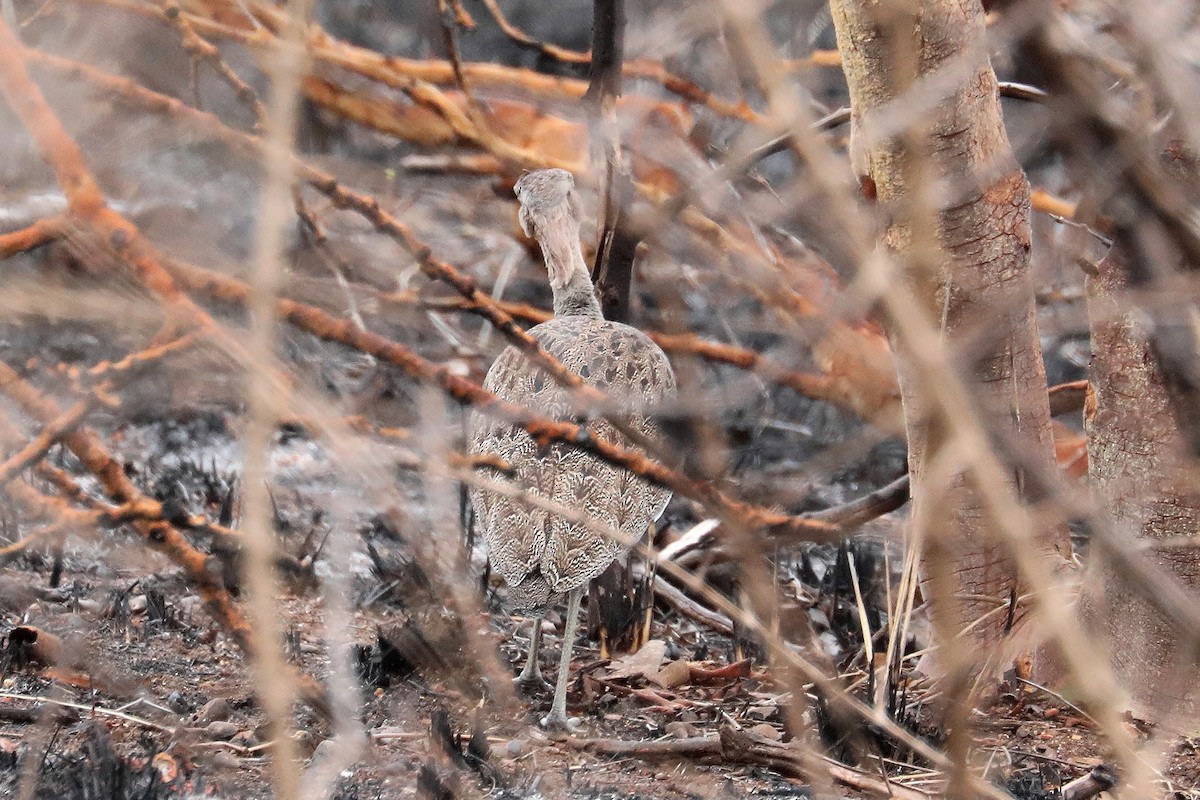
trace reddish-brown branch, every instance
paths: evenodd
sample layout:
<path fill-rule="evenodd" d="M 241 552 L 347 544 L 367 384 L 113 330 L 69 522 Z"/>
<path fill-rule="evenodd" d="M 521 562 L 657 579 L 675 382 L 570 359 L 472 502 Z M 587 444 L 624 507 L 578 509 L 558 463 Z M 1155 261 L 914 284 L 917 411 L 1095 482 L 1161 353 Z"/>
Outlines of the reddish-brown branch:
<path fill-rule="evenodd" d="M 128 375 L 193 346 L 203 338 L 203 333 L 199 331 L 191 331 L 175 339 L 159 344 L 152 344 L 142 350 L 130 354 L 116 361 L 105 360 L 85 369 L 74 366 L 67 368 L 66 373 L 73 381 L 94 383 L 99 381 L 126 380 Z"/>
<path fill-rule="evenodd" d="M 504 401 L 472 382 L 453 373 L 448 367 L 427 360 L 402 345 L 379 335 L 358 328 L 352 321 L 332 315 L 318 308 L 282 298 L 277 305 L 279 315 L 293 325 L 320 338 L 341 343 L 398 367 L 417 380 L 438 385 L 456 400 L 520 426 L 544 446 L 554 442 L 566 443 L 588 451 L 608 462 L 705 504 L 722 517 L 739 520 L 740 524 L 769 529 L 813 540 L 829 540 L 841 536 L 837 525 L 816 522 L 736 501 L 705 482 L 694 480 L 639 453 L 593 437 L 585 427 L 544 417 L 520 406 Z M 188 288 L 226 302 L 245 304 L 249 295 L 249 286 L 232 277 L 173 261 L 169 263 L 173 275 Z"/>
<path fill-rule="evenodd" d="M 267 111 L 256 93 L 223 59 L 219 49 L 198 34 L 196 32 L 176 0 L 158 0 L 163 15 L 179 31 L 182 45 L 193 58 L 209 63 L 221 78 L 230 86 L 238 100 L 244 103 L 254 116 L 256 130 L 265 130 L 267 119 Z"/>
<path fill-rule="evenodd" d="M 582 446 L 614 463 L 695 499 L 715 502 L 714 510 L 755 508 L 726 497 L 708 485 L 606 442 L 592 440 L 585 429 L 537 417 L 524 409 L 496 404 L 494 396 L 422 358 L 397 343 L 356 330 L 352 322 L 331 316 L 316 308 L 282 300 L 281 316 L 323 338 L 332 338 L 380 357 L 374 348 L 390 354 L 387 360 L 419 379 L 436 381 L 460 401 L 504 415 L 544 442 L 555 440 Z M 335 177 L 297 160 L 292 163 L 299 177 L 329 198 L 336 207 L 352 209 L 413 254 L 423 272 L 452 286 L 465 298 L 471 311 L 489 320 L 511 343 L 561 384 L 571 389 L 580 403 L 590 408 L 605 409 L 613 407 L 604 393 L 589 386 L 552 356 L 468 276 L 433 256 L 431 249 L 404 224 L 381 208 L 376 199 L 343 186 Z M 29 59 L 63 68 L 108 87 L 157 110 L 188 117 L 230 143 L 257 153 L 262 146 L 258 138 L 228 128 L 212 115 L 81 64 L 29 50 Z M 817 535 L 823 538 L 837 534 L 831 526 L 822 530 L 799 518 L 760 509 L 746 521 L 800 535 Z M 246 286 L 230 278 L 209 272 L 203 273 L 189 272 L 192 287 L 242 303 Z M 642 439 L 618 419 L 609 420 L 634 442 Z M 138 271 L 176 289 L 165 271 L 160 277 L 148 268 Z M 143 259 L 161 267 L 147 252 Z M 134 228 L 128 239 L 139 238 Z"/>
<path fill-rule="evenodd" d="M 74 431 L 99 400 L 95 393 L 76 402 L 64 413 L 49 421 L 38 435 L 28 443 L 19 451 L 0 464 L 0 486 L 5 485 L 31 466 L 43 458 L 50 448 L 70 432 Z"/>
<path fill-rule="evenodd" d="M 214 326 L 210 317 L 181 294 L 135 226 L 108 208 L 78 146 L 69 135 L 29 75 L 22 57 L 23 47 L 4 22 L 0 20 L 0 89 L 54 172 L 64 193 L 74 222 L 89 226 L 88 234 L 99 240 L 133 269 L 141 282 L 168 306 L 181 312 L 184 318 L 203 327 Z M 217 576 L 208 571 L 205 554 L 193 547 L 174 526 L 166 523 L 137 522 L 134 527 L 150 546 L 163 552 L 188 573 L 214 616 L 244 649 L 253 642 L 248 623 Z M 143 498 L 126 476 L 119 463 L 109 455 L 92 432 L 84 427 L 67 433 L 62 440 L 114 500 L 123 504 Z M 44 397 L 7 365 L 0 364 L 0 388 L 30 414 L 47 425 L 62 415 L 54 401 Z M 302 676 L 297 680 L 302 697 L 318 712 L 329 716 L 322 687 L 310 678 Z"/>
<path fill-rule="evenodd" d="M 210 612 L 243 649 L 248 648 L 253 640 L 249 624 L 222 583 L 221 578 L 209 569 L 207 555 L 190 544 L 176 527 L 164 521 L 134 520 L 133 528 L 151 548 L 163 553 L 185 570 L 204 600 Z M 134 504 L 141 508 L 149 501 L 131 482 L 118 462 L 108 453 L 94 433 L 85 427 L 65 434 L 63 441 L 84 467 L 96 478 L 107 495 L 119 504 Z M 63 415 L 56 403 L 25 381 L 7 364 L 0 362 L 0 389 L 29 415 L 47 424 Z M 317 712 L 328 718 L 329 711 L 322 687 L 309 677 L 300 674 L 297 679 L 301 696 Z M 3 36 L 7 31 L 0 22 L 0 50 L 3 50 Z M 0 69 L 4 62 L 0 56 Z"/>
<path fill-rule="evenodd" d="M 60 236 L 63 221 L 62 217 L 55 216 L 41 219 L 22 229 L 0 235 L 0 259 L 5 259 L 26 251 L 31 250 L 56 240 Z"/>

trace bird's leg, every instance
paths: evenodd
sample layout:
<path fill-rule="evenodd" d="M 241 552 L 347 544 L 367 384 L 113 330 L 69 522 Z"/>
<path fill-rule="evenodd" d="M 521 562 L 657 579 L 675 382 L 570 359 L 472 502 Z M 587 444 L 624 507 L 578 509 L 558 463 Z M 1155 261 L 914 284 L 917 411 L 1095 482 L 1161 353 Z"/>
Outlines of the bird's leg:
<path fill-rule="evenodd" d="M 544 728 L 569 731 L 578 725 L 578 720 L 569 719 L 566 712 L 566 691 L 583 587 L 570 591 L 568 598 L 563 641 L 554 697 L 550 713 L 540 721 Z"/>
<path fill-rule="evenodd" d="M 542 628 L 544 617 L 536 617 L 533 622 L 527 658 L 523 670 L 514 681 L 520 687 L 531 692 L 536 690 L 549 688 L 549 684 L 542 677 L 539 666 L 538 653 L 540 645 Z"/>

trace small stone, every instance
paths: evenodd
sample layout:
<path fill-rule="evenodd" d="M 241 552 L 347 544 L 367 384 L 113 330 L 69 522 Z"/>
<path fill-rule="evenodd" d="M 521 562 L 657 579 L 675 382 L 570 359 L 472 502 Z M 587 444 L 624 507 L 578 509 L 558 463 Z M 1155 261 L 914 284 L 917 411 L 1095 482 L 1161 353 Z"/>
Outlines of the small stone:
<path fill-rule="evenodd" d="M 233 723 L 225 721 L 214 721 L 205 726 L 204 731 L 205 735 L 214 740 L 229 740 L 239 733 L 239 726 Z"/>
<path fill-rule="evenodd" d="M 332 739 L 325 739 L 318 744 L 313 751 L 311 759 L 314 763 L 329 758 L 335 749 L 335 745 Z"/>
<path fill-rule="evenodd" d="M 225 770 L 236 770 L 242 767 L 237 757 L 232 753 L 221 751 L 217 751 L 206 756 L 210 766 Z"/>
<path fill-rule="evenodd" d="M 183 697 L 181 693 L 177 691 L 173 691 L 166 697 L 166 705 L 174 711 L 178 713 L 185 713 L 190 710 L 189 705 Z"/>
<path fill-rule="evenodd" d="M 215 698 L 204 705 L 197 714 L 197 722 L 204 724 L 228 720 L 231 714 L 230 709 L 226 700 L 222 698 Z"/>
<path fill-rule="evenodd" d="M 514 739 L 507 742 L 505 749 L 508 756 L 513 757 L 517 757 L 522 753 L 523 747 L 521 741 Z"/>

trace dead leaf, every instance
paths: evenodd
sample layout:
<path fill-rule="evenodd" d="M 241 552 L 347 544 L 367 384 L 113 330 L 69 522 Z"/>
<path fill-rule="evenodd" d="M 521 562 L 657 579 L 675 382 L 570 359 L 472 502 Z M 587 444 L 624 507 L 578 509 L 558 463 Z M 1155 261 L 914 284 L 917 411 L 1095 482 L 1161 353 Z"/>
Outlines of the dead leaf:
<path fill-rule="evenodd" d="M 750 659 L 743 659 L 731 664 L 715 667 L 705 667 L 695 663 L 689 664 L 690 678 L 691 682 L 699 685 L 723 682 L 740 678 L 749 677 L 751 670 Z"/>
<path fill-rule="evenodd" d="M 654 639 L 648 641 L 635 653 L 613 661 L 606 676 L 610 679 L 626 679 L 638 676 L 651 680 L 659 671 L 666 654 L 666 641 Z"/>
<path fill-rule="evenodd" d="M 651 678 L 652 682 L 665 688 L 675 688 L 687 684 L 690 679 L 690 671 L 688 661 L 677 660 L 668 663 Z"/>

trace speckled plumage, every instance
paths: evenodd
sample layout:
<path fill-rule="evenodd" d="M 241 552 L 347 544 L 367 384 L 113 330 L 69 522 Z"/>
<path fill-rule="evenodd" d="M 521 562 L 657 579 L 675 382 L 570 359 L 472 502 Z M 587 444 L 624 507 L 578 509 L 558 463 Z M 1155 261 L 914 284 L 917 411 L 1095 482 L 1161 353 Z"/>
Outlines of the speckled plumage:
<path fill-rule="evenodd" d="M 555 318 L 529 331 L 547 351 L 587 383 L 604 390 L 614 407 L 606 410 L 620 415 L 645 437 L 656 439 L 660 431 L 647 414 L 675 393 L 674 375 L 664 353 L 642 332 L 623 324 L 603 320 L 580 247 L 578 203 L 572 176 L 564 170 L 552 169 L 528 173 L 514 187 L 521 204 L 519 218 L 525 232 L 538 238 L 546 263 L 554 299 Z M 510 605 L 543 614 L 566 593 L 567 609 L 557 680 L 550 714 L 541 721 L 549 727 L 570 728 L 566 710 L 566 688 L 580 601 L 586 585 L 629 547 L 591 527 L 517 499 L 473 486 L 470 497 L 494 568 L 510 585 Z M 555 443 L 543 449 L 522 429 L 474 412 L 467 425 L 471 453 L 498 455 L 510 464 L 514 473 L 504 479 L 523 492 L 539 495 L 556 505 L 582 512 L 600 525 L 620 531 L 632 542 L 640 539 L 665 508 L 671 493 L 570 445 Z M 576 417 L 569 393 L 512 346 L 496 358 L 483 386 L 503 399 L 560 420 Z M 536 621 L 531 631 L 529 657 L 517 682 L 534 688 L 542 683 L 537 657 L 541 623 Z M 602 418 L 587 424 L 591 434 L 628 447 L 632 445 Z"/>
<path fill-rule="evenodd" d="M 590 529 L 514 499 L 473 488 L 471 498 L 493 567 L 510 586 L 510 603 L 516 608 L 543 611 L 565 593 L 590 582 L 628 548 Z M 671 493 L 568 445 L 556 443 L 544 450 L 523 430 L 480 414 L 472 415 L 469 434 L 473 453 L 496 453 L 515 469 L 513 484 L 583 513 L 638 540 L 665 508 Z M 660 435 L 656 425 L 638 410 L 655 408 L 675 393 L 674 376 L 666 356 L 645 334 L 627 325 L 587 316 L 560 316 L 529 330 L 545 349 L 590 385 L 603 389 L 617 405 L 632 412 L 625 416 L 635 429 L 653 439 Z M 557 419 L 572 419 L 568 393 L 511 346 L 499 356 L 489 371 L 484 386 L 493 393 Z M 627 447 L 633 446 L 604 419 L 587 424 L 592 434 Z"/>

